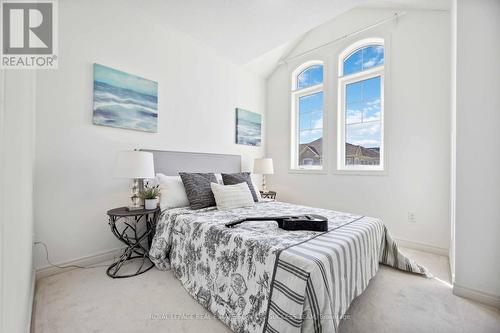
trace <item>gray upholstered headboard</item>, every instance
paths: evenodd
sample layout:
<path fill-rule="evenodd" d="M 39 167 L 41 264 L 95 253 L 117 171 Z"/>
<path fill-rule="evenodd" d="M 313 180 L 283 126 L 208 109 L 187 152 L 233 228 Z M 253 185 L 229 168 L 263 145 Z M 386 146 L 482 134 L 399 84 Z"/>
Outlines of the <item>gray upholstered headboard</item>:
<path fill-rule="evenodd" d="M 171 151 L 163 151 L 155 150 L 141 149 L 139 150 L 153 153 L 155 169 L 155 173 L 161 173 L 168 176 L 177 176 L 179 172 L 203 172 L 226 173 L 234 173 L 241 172 L 241 156 L 239 155 L 203 153 L 181 152 Z"/>

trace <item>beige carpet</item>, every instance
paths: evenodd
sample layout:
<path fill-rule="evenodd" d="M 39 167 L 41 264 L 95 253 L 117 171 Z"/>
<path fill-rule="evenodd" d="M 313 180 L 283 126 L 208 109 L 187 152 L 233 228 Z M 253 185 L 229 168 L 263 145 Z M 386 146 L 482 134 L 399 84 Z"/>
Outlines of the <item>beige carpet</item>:
<path fill-rule="evenodd" d="M 105 274 L 105 268 L 79 269 L 38 280 L 36 289 L 33 331 L 37 333 L 82 332 L 231 332 L 228 328 L 216 319 L 211 318 L 210 314 L 191 298 L 170 272 L 162 272 L 155 269 L 136 277 L 124 279 L 110 279 Z M 349 318 L 341 323 L 341 332 L 475 332 L 500 332 L 500 311 L 453 295 L 450 290 L 447 258 L 411 250 L 404 250 L 420 263 L 428 267 L 437 278 L 427 279 L 382 266 L 363 294 L 354 301 L 348 312 Z"/>

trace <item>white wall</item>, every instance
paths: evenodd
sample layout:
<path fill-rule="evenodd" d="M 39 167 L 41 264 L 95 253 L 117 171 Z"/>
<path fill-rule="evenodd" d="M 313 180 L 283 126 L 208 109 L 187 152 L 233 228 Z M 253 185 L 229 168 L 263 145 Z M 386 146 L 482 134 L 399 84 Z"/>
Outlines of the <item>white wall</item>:
<path fill-rule="evenodd" d="M 456 78 L 457 82 L 456 107 L 456 217 L 455 287 L 480 292 L 491 296 L 492 304 L 496 296 L 496 305 L 500 306 L 500 157 L 498 153 L 500 141 L 500 96 L 499 92 L 500 80 L 500 2 L 496 0 L 459 0 L 457 4 L 457 69 Z"/>
<path fill-rule="evenodd" d="M 34 126 L 35 120 L 34 105 L 35 91 L 34 86 L 35 82 L 33 73 L 29 71 L 2 71 L 0 73 L 0 248 L 0 297 L 0 332 L 26 332 L 31 319 L 32 295 L 34 286 L 33 261 L 33 188 L 34 147 Z"/>
<path fill-rule="evenodd" d="M 451 134 L 450 132 L 451 145 L 450 149 L 451 153 L 450 176 L 450 241 L 449 258 L 451 277 L 451 282 L 454 283 L 455 279 L 455 244 L 456 204 L 456 123 L 456 98 L 457 90 L 456 79 L 457 57 L 456 51 L 457 49 L 457 7 L 456 0 L 451 1 L 450 16 L 451 35 L 450 62 L 450 100 L 451 122 Z"/>
<path fill-rule="evenodd" d="M 448 12 L 422 11 L 410 11 L 395 23 L 388 23 L 369 32 L 361 34 L 357 38 L 388 36 L 390 44 L 387 57 L 392 61 L 386 65 L 387 74 L 386 89 L 391 92 L 386 99 L 389 119 L 387 125 L 390 129 L 388 141 L 389 147 L 389 171 L 387 176 L 358 176 L 333 174 L 334 163 L 333 148 L 336 139 L 332 134 L 336 118 L 335 102 L 326 111 L 330 133 L 327 132 L 329 169 L 327 174 L 298 174 L 289 172 L 290 90 L 290 73 L 301 61 L 318 58 L 327 58 L 330 66 L 335 65 L 335 54 L 349 43 L 341 43 L 278 68 L 268 79 L 267 102 L 267 154 L 275 160 L 275 175 L 269 177 L 269 188 L 276 190 L 281 200 L 381 217 L 395 237 L 426 245 L 432 250 L 446 253 L 449 247 L 450 221 L 450 178 L 449 174 L 450 156 L 450 68 L 449 64 L 450 44 L 450 16 Z M 394 9 L 353 9 L 310 32 L 290 56 L 313 48 L 391 16 Z M 417 223 L 407 223 L 409 210 L 416 213 Z M 326 101 L 335 101 L 336 95 L 327 90 Z M 335 92 L 335 83 L 328 85 Z"/>
<path fill-rule="evenodd" d="M 40 72 L 37 81 L 37 106 L 35 217 L 37 240 L 47 242 L 53 262 L 59 262 L 104 252 L 122 246 L 109 231 L 106 213 L 107 209 L 128 204 L 128 182 L 111 177 L 116 151 L 137 148 L 243 154 L 243 169 L 249 169 L 254 157 L 261 157 L 264 152 L 263 147 L 234 145 L 234 109 L 239 106 L 262 114 L 265 109 L 265 84 L 263 80 L 219 58 L 193 40 L 174 31 L 167 30 L 146 17 L 140 16 L 140 2 L 106 1 L 59 1 L 59 69 Z M 92 125 L 92 65 L 95 62 L 148 78 L 159 82 L 159 133 L 155 134 Z M 43 251 L 37 249 L 37 267 L 46 266 Z"/>

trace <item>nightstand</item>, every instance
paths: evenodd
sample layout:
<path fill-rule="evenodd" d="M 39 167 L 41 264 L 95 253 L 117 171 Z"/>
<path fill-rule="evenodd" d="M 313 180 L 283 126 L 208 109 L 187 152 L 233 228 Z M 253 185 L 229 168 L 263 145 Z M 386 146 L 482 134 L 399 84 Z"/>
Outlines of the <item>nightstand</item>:
<path fill-rule="evenodd" d="M 129 211 L 126 206 L 107 211 L 109 218 L 109 223 L 112 233 L 127 246 L 122 254 L 117 261 L 110 266 L 106 271 L 107 275 L 113 278 L 123 278 L 135 276 L 143 273 L 151 269 L 154 265 L 149 259 L 149 250 L 155 230 L 157 219 L 159 215 L 160 209 L 158 208 L 150 210 L 142 209 Z M 136 272 L 131 274 L 126 274 L 120 275 L 119 270 L 123 267 L 125 263 L 135 259 L 143 260 Z"/>
<path fill-rule="evenodd" d="M 275 200 L 276 198 L 276 194 L 278 194 L 274 191 L 269 191 L 263 192 L 265 191 L 260 191 L 261 197 L 264 199 L 270 199 Z"/>

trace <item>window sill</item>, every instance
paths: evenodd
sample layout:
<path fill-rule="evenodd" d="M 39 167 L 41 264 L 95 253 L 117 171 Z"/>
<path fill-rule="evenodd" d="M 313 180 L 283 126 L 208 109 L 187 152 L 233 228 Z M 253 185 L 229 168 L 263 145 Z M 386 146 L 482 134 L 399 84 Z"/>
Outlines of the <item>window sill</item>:
<path fill-rule="evenodd" d="M 338 169 L 333 171 L 333 174 L 340 175 L 346 175 L 367 176 L 387 176 L 389 175 L 388 170 L 360 170 L 352 169 L 354 170 L 344 169 Z"/>
<path fill-rule="evenodd" d="M 289 169 L 288 173 L 301 174 L 327 174 L 327 171 L 323 169 Z"/>

